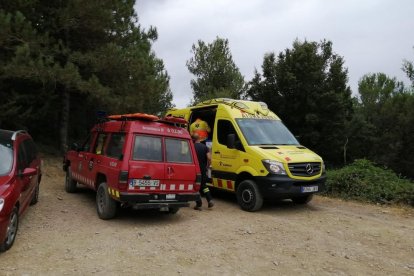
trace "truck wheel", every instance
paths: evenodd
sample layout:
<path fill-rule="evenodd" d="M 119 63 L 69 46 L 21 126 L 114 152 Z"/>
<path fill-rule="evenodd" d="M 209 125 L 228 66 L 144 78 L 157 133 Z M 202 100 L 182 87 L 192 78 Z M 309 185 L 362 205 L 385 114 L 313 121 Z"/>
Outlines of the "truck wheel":
<path fill-rule="evenodd" d="M 18 213 L 18 208 L 14 207 L 10 215 L 7 227 L 6 237 L 4 241 L 0 244 L 0 252 L 2 252 L 6 251 L 11 248 L 13 244 L 16 237 L 19 222 Z"/>
<path fill-rule="evenodd" d="M 65 191 L 69 193 L 73 193 L 76 192 L 77 188 L 77 181 L 72 178 L 71 167 L 69 166 L 66 171 L 65 186 Z"/>
<path fill-rule="evenodd" d="M 176 214 L 179 210 L 181 208 L 177 207 L 170 207 L 168 211 L 168 214 Z"/>
<path fill-rule="evenodd" d="M 30 205 L 34 205 L 38 202 L 40 189 L 40 183 L 38 182 L 35 189 L 31 200 Z"/>
<path fill-rule="evenodd" d="M 309 195 L 294 197 L 292 199 L 293 202 L 297 204 L 306 204 L 312 200 L 313 196 L 313 194 L 309 194 Z"/>
<path fill-rule="evenodd" d="M 96 196 L 97 211 L 99 218 L 103 219 L 104 220 L 110 219 L 115 217 L 117 209 L 117 203 L 110 195 L 109 196 L 107 183 L 103 182 L 99 185 Z"/>
<path fill-rule="evenodd" d="M 262 207 L 263 203 L 263 198 L 255 182 L 251 180 L 243 180 L 239 185 L 237 189 L 237 200 L 241 208 L 246 211 L 251 211 L 251 212 L 259 210 Z"/>

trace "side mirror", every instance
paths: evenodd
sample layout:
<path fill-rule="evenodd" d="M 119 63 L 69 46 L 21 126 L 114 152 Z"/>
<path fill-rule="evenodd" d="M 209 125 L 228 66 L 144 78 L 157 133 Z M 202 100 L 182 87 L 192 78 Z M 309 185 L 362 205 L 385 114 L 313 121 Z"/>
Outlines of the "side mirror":
<path fill-rule="evenodd" d="M 75 151 L 79 151 L 79 145 L 77 143 L 73 143 L 72 145 L 71 143 L 70 149 Z"/>
<path fill-rule="evenodd" d="M 27 167 L 29 168 L 25 168 L 19 175 L 21 177 L 28 177 L 36 175 L 37 171 L 35 168 L 33 168 Z"/>
<path fill-rule="evenodd" d="M 235 143 L 236 135 L 234 134 L 228 134 L 227 137 L 227 147 L 231 149 L 234 149 L 235 147 Z"/>

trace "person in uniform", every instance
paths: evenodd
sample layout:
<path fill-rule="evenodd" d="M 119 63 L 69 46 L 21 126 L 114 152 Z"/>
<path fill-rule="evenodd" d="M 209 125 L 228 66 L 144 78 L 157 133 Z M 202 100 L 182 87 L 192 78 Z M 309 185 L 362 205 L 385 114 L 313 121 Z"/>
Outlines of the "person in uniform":
<path fill-rule="evenodd" d="M 195 132 L 192 137 L 194 141 L 194 144 L 198 159 L 201 173 L 201 177 L 200 198 L 196 202 L 195 210 L 201 210 L 202 204 L 201 195 L 204 195 L 206 197 L 208 204 L 208 208 L 212 208 L 214 206 L 214 202 L 212 199 L 211 193 L 209 189 L 206 185 L 207 179 L 207 168 L 209 167 L 211 160 L 211 154 L 209 150 L 205 144 L 201 143 L 201 137 Z"/>

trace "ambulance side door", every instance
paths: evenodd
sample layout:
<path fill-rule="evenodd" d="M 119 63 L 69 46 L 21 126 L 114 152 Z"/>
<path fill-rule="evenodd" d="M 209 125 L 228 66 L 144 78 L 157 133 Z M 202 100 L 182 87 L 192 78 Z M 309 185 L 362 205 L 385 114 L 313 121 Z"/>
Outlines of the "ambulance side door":
<path fill-rule="evenodd" d="M 224 118 L 217 118 L 216 125 L 214 129 L 213 140 L 211 152 L 212 160 L 212 176 L 213 186 L 219 188 L 234 191 L 234 184 L 237 176 L 236 172 L 240 165 L 240 161 L 244 152 L 241 147 L 240 139 L 234 126 L 232 121 Z M 227 144 L 229 134 L 235 135 L 236 144 L 239 148 L 228 148 Z"/>

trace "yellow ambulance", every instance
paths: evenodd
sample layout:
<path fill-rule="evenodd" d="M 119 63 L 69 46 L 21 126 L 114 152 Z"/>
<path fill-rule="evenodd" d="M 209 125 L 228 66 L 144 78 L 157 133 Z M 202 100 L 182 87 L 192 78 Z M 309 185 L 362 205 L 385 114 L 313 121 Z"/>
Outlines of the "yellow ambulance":
<path fill-rule="evenodd" d="M 217 189 L 224 190 L 235 193 L 239 204 L 242 209 L 248 211 L 255 211 L 261 209 L 264 199 L 291 199 L 294 203 L 307 204 L 312 198 L 313 194 L 323 190 L 326 179 L 325 168 L 322 158 L 299 143 L 295 137 L 282 122 L 280 118 L 268 108 L 264 102 L 259 102 L 218 98 L 205 101 L 194 106 L 182 109 L 171 109 L 165 115 L 184 118 L 189 122 L 189 126 L 197 120 L 207 122 L 210 131 L 205 141 L 211 152 L 212 159 L 208 185 Z"/>

